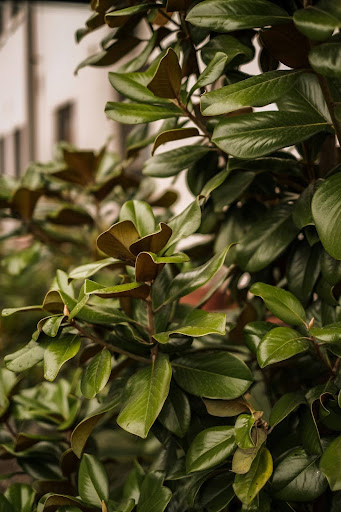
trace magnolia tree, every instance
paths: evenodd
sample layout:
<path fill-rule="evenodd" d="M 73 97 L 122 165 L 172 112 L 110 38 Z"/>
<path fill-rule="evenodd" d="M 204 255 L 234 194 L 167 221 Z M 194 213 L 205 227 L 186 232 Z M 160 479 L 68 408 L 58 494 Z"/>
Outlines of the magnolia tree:
<path fill-rule="evenodd" d="M 109 74 L 110 83 L 124 100 L 105 104 L 106 115 L 117 122 L 137 126 L 128 134 L 125 167 L 130 167 L 129 155 L 147 154 L 141 174 L 151 177 L 175 177 L 184 172 L 194 200 L 175 218 L 169 210 L 157 208 L 136 195 L 123 204 L 111 227 L 104 218 L 91 254 L 99 255 L 86 264 L 59 271 L 40 305 L 21 308 L 43 312 L 30 341 L 6 356 L 1 382 L 2 430 L 1 458 L 15 460 L 13 477 L 0 501 L 5 512 L 80 511 L 124 512 L 253 511 L 338 512 L 341 507 L 341 307 L 341 181 L 339 144 L 341 139 L 341 3 L 336 0 L 225 0 L 142 2 L 92 0 L 93 15 L 77 33 L 78 41 L 102 25 L 108 26 L 100 50 L 77 67 L 118 65 Z M 251 77 L 241 67 L 254 59 L 258 50 L 260 71 Z M 210 298 L 219 294 L 224 303 L 219 311 L 212 309 Z M 63 177 L 74 183 L 75 169 L 69 166 Z M 8 304 L 2 315 L 8 316 L 18 312 Z M 86 170 L 80 164 L 77 176 L 83 179 Z M 28 483 L 18 483 L 18 475 L 24 474 Z M 172 149 L 157 149 L 172 141 Z"/>

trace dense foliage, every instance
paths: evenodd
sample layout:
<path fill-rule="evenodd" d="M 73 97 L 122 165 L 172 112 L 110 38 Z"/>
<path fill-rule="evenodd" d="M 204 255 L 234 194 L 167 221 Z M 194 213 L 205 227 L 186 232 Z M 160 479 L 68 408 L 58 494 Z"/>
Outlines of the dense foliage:
<path fill-rule="evenodd" d="M 106 116 L 121 124 L 138 125 L 129 133 L 125 158 L 99 176 L 97 162 L 89 173 L 83 152 L 65 149 L 63 159 L 74 157 L 76 161 L 39 168 L 51 191 L 60 195 L 60 179 L 72 183 L 67 195 L 74 203 L 64 215 L 60 209 L 40 220 L 32 217 L 36 201 L 34 193 L 21 214 L 24 228 L 39 239 L 52 220 L 90 218 L 93 226 L 85 244 L 88 263 L 58 270 L 49 290 L 38 306 L 4 309 L 5 318 L 30 309 L 43 313 L 29 343 L 6 356 L 1 375 L 2 432 L 0 457 L 17 461 L 13 476 L 24 473 L 32 484 L 11 483 L 0 500 L 4 512 L 78 511 L 126 512 L 251 511 L 337 512 L 341 506 L 341 228 L 341 174 L 339 145 L 341 140 L 341 2 L 334 0 L 224 0 L 145 2 L 92 0 L 93 15 L 77 33 L 78 41 L 97 28 L 106 26 L 100 52 L 77 66 L 110 66 L 125 58 L 121 67 L 109 73 L 109 80 L 124 101 L 106 103 Z M 184 171 L 194 201 L 178 216 L 165 209 L 174 198 L 171 193 L 153 203 L 140 187 L 125 185 L 126 170 L 152 145 L 151 156 L 144 161 L 142 174 L 151 177 L 176 177 Z M 79 211 L 78 185 L 97 200 L 117 201 L 121 207 L 112 218 Z M 242 67 L 254 59 L 258 51 L 260 72 L 252 77 Z M 5 206 L 17 211 L 16 192 L 9 191 Z M 172 148 L 160 153 L 159 146 L 169 143 Z M 148 124 L 160 120 L 151 131 Z"/>

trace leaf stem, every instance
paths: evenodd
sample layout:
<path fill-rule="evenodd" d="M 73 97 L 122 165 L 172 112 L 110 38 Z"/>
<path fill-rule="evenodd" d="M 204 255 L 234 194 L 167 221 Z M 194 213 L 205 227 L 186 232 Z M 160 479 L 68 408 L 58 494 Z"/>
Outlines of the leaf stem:
<path fill-rule="evenodd" d="M 121 354 L 126 356 L 137 361 L 150 364 L 151 360 L 147 358 L 133 354 L 125 350 L 105 342 L 87 332 L 73 319 L 70 323 L 85 337 L 106 348 L 112 352 Z"/>
<path fill-rule="evenodd" d="M 154 344 L 153 334 L 155 333 L 154 312 L 152 306 L 152 302 L 150 298 L 149 297 L 146 301 L 147 308 L 148 326 L 149 340 L 151 344 Z M 158 343 L 157 343 L 152 347 L 151 352 L 152 359 L 154 362 L 158 352 Z"/>
<path fill-rule="evenodd" d="M 321 350 L 315 338 L 311 337 L 309 338 L 308 338 L 313 344 L 317 357 L 319 358 L 326 368 L 331 375 L 334 375 L 334 373 L 333 369 L 330 364 L 330 363 L 325 357 L 321 351 Z"/>

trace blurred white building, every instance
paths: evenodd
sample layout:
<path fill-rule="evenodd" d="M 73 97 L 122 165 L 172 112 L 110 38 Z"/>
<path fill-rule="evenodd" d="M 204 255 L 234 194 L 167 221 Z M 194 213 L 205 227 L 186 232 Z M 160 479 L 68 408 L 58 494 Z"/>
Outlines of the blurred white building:
<path fill-rule="evenodd" d="M 75 41 L 75 31 L 82 26 L 91 13 L 88 4 L 45 2 L 35 2 L 0 0 L 0 152 L 0 172 L 18 176 L 23 172 L 30 161 L 49 161 L 53 156 L 53 147 L 58 140 L 66 140 L 82 148 L 99 149 L 109 136 L 115 135 L 112 145 L 113 150 L 119 150 L 120 142 L 120 133 L 118 125 L 107 119 L 104 113 L 105 102 L 115 98 L 115 93 L 107 78 L 108 68 L 83 68 L 76 77 L 73 71 L 82 60 L 98 51 L 99 38 L 96 32 L 87 36 L 79 45 Z"/>

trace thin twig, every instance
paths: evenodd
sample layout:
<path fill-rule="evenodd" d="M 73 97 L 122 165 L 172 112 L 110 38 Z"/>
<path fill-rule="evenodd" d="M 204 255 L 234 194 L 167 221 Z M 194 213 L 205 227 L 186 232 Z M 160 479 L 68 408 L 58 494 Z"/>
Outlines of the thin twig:
<path fill-rule="evenodd" d="M 75 321 L 71 321 L 71 325 L 73 325 L 82 335 L 91 340 L 95 343 L 100 345 L 115 353 L 119 353 L 137 361 L 150 364 L 151 360 L 147 358 L 133 354 L 125 350 L 105 342 L 87 332 Z"/>

